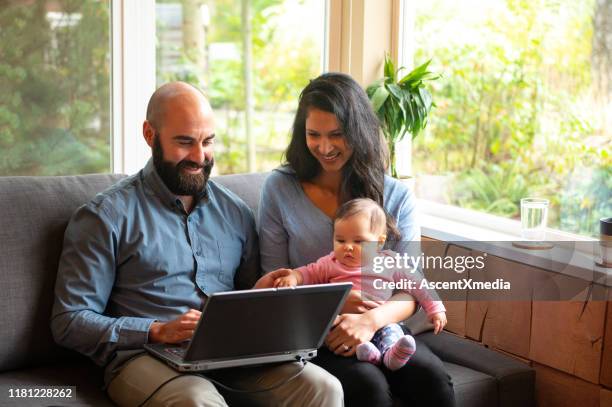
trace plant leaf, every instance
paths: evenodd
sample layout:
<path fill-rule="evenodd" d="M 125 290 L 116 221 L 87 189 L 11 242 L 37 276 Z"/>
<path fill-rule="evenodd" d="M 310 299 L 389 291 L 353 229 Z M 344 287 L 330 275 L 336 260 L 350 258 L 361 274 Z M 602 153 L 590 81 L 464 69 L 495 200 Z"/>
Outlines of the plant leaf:
<path fill-rule="evenodd" d="M 370 98 L 372 103 L 373 109 L 376 112 L 378 112 L 386 101 L 389 95 L 389 93 L 383 84 L 377 88 L 376 89 Z"/>
<path fill-rule="evenodd" d="M 418 91 L 420 98 L 427 113 L 431 110 L 432 104 L 432 98 L 431 94 L 427 89 L 423 88 L 419 88 Z"/>
<path fill-rule="evenodd" d="M 405 122 L 407 117 L 406 112 L 404 98 L 404 93 L 402 89 L 398 85 L 394 84 L 386 84 L 385 86 L 389 92 L 393 101 L 401 111 L 402 113 L 401 126 Z"/>
<path fill-rule="evenodd" d="M 432 73 L 426 70 L 431 62 L 431 59 L 426 62 L 413 70 L 406 75 L 401 79 L 400 79 L 398 83 L 403 84 L 407 82 L 413 82 L 423 80 L 428 74 Z"/>
<path fill-rule="evenodd" d="M 404 103 L 406 107 L 406 116 L 405 123 L 410 123 L 414 122 L 417 113 L 413 107 L 412 100 L 411 102 L 412 96 L 410 92 L 405 92 L 404 97 Z M 407 130 L 410 131 L 412 130 Z"/>
<path fill-rule="evenodd" d="M 395 76 L 395 68 L 392 60 L 389 55 L 390 54 L 385 54 L 384 73 L 385 79 L 393 83 L 396 81 Z"/>
<path fill-rule="evenodd" d="M 380 79 L 378 80 L 377 80 L 371 84 L 366 88 L 366 93 L 370 99 L 371 99 L 373 95 L 378 88 L 379 87 L 383 85 L 384 81 L 384 79 Z"/>
<path fill-rule="evenodd" d="M 442 77 L 427 70 L 432 60 L 428 61 L 409 72 L 398 81 L 400 74 L 404 68 L 400 67 L 396 72 L 393 62 L 387 53 L 384 62 L 384 77 L 370 85 L 366 90 L 380 123 L 387 142 L 391 144 L 403 139 L 407 133 L 411 133 L 413 139 L 427 126 L 427 118 L 432 106 L 435 106 L 431 93 L 425 87 L 425 82 L 435 80 Z"/>

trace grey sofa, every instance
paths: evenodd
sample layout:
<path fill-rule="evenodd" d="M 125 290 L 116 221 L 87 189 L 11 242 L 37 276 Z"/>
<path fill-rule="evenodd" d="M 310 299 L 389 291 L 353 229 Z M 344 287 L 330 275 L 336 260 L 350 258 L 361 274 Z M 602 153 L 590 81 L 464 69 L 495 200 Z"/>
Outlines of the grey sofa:
<path fill-rule="evenodd" d="M 0 288 L 2 292 L 0 299 L 0 406 L 79 405 L 112 406 L 112 404 L 103 391 L 100 370 L 82 356 L 57 346 L 50 335 L 49 320 L 53 299 L 53 291 L 64 231 L 70 216 L 76 208 L 121 178 L 121 175 L 86 175 L 66 177 L 0 177 Z M 529 406 L 534 404 L 534 388 L 535 376 L 533 370 L 514 360 L 469 341 L 444 333 L 435 337 L 430 333 L 424 333 L 419 336 L 442 358 L 453 380 L 459 406 Z M 216 180 L 230 188 L 256 211 L 261 185 L 266 174 L 219 176 Z M 52 400 L 28 398 L 9 398 L 8 389 L 23 388 L 36 386 L 76 386 L 76 395 L 72 399 Z"/>

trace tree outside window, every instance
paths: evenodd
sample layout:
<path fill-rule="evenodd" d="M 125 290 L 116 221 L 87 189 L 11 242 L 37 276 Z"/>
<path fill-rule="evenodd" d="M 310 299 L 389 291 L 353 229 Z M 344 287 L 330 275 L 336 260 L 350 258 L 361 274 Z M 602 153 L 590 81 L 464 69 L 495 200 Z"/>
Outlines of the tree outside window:
<path fill-rule="evenodd" d="M 322 51 L 324 42 L 325 2 L 318 0 L 156 0 L 157 30 L 157 85 L 173 80 L 183 80 L 199 86 L 209 97 L 217 119 L 216 171 L 221 174 L 270 170 L 280 164 L 282 153 L 287 145 L 299 94 L 308 81 L 322 73 Z"/>
<path fill-rule="evenodd" d="M 59 175 L 104 172 L 110 172 L 110 24 L 110 1 L 75 0 L 37 1 L 11 1 L 0 7 L 0 89 L 0 175 Z"/>
<path fill-rule="evenodd" d="M 442 79 L 432 84 L 436 104 L 426 133 L 415 140 L 413 160 L 417 177 L 417 193 L 420 197 L 517 219 L 520 215 L 520 199 L 529 195 L 551 199 L 549 226 L 578 234 L 598 236 L 598 218 L 612 215 L 612 0 L 563 0 L 553 1 L 507 0 L 434 0 L 415 3 L 415 63 L 433 58 L 432 70 L 443 74 Z"/>

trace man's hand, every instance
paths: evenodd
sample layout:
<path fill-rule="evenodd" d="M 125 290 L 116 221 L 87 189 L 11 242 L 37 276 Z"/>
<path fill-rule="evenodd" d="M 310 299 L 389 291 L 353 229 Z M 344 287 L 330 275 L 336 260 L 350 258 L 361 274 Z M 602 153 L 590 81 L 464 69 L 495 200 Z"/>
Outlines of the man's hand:
<path fill-rule="evenodd" d="M 348 357 L 355 354 L 357 345 L 371 340 L 376 330 L 376 326 L 375 321 L 371 318 L 369 314 L 344 314 L 336 317 L 333 328 L 326 338 L 325 342 L 328 348 L 336 354 Z"/>
<path fill-rule="evenodd" d="M 364 300 L 361 292 L 357 290 L 351 290 L 347 297 L 343 307 L 340 314 L 362 314 L 383 304 L 385 301 Z"/>
<path fill-rule="evenodd" d="M 191 308 L 188 312 L 169 322 L 155 322 L 151 325 L 148 338 L 150 343 L 179 343 L 189 339 L 193 336 L 195 329 L 200 317 L 201 312 Z"/>
<path fill-rule="evenodd" d="M 262 276 L 255 284 L 253 288 L 255 289 L 266 288 L 272 288 L 276 286 L 274 284 L 276 279 L 290 275 L 292 271 L 291 269 L 279 269 L 268 273 Z"/>
<path fill-rule="evenodd" d="M 431 316 L 431 322 L 433 323 L 434 327 L 434 334 L 437 334 L 436 335 L 442 331 L 447 322 L 446 312 L 440 312 Z"/>

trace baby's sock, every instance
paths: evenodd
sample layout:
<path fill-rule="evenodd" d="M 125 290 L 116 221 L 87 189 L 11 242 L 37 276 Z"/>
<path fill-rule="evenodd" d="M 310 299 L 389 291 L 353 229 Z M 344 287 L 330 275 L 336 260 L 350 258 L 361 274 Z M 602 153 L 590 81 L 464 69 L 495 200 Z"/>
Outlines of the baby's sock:
<path fill-rule="evenodd" d="M 380 364 L 381 360 L 381 356 L 382 356 L 380 352 L 373 343 L 369 342 L 365 342 L 358 345 L 356 349 L 356 355 L 358 360 L 363 361 L 369 362 L 376 365 Z"/>
<path fill-rule="evenodd" d="M 392 346 L 385 352 L 383 359 L 384 364 L 389 370 L 394 371 L 399 369 L 404 366 L 415 352 L 416 346 L 414 338 L 408 334 L 402 337 Z"/>

